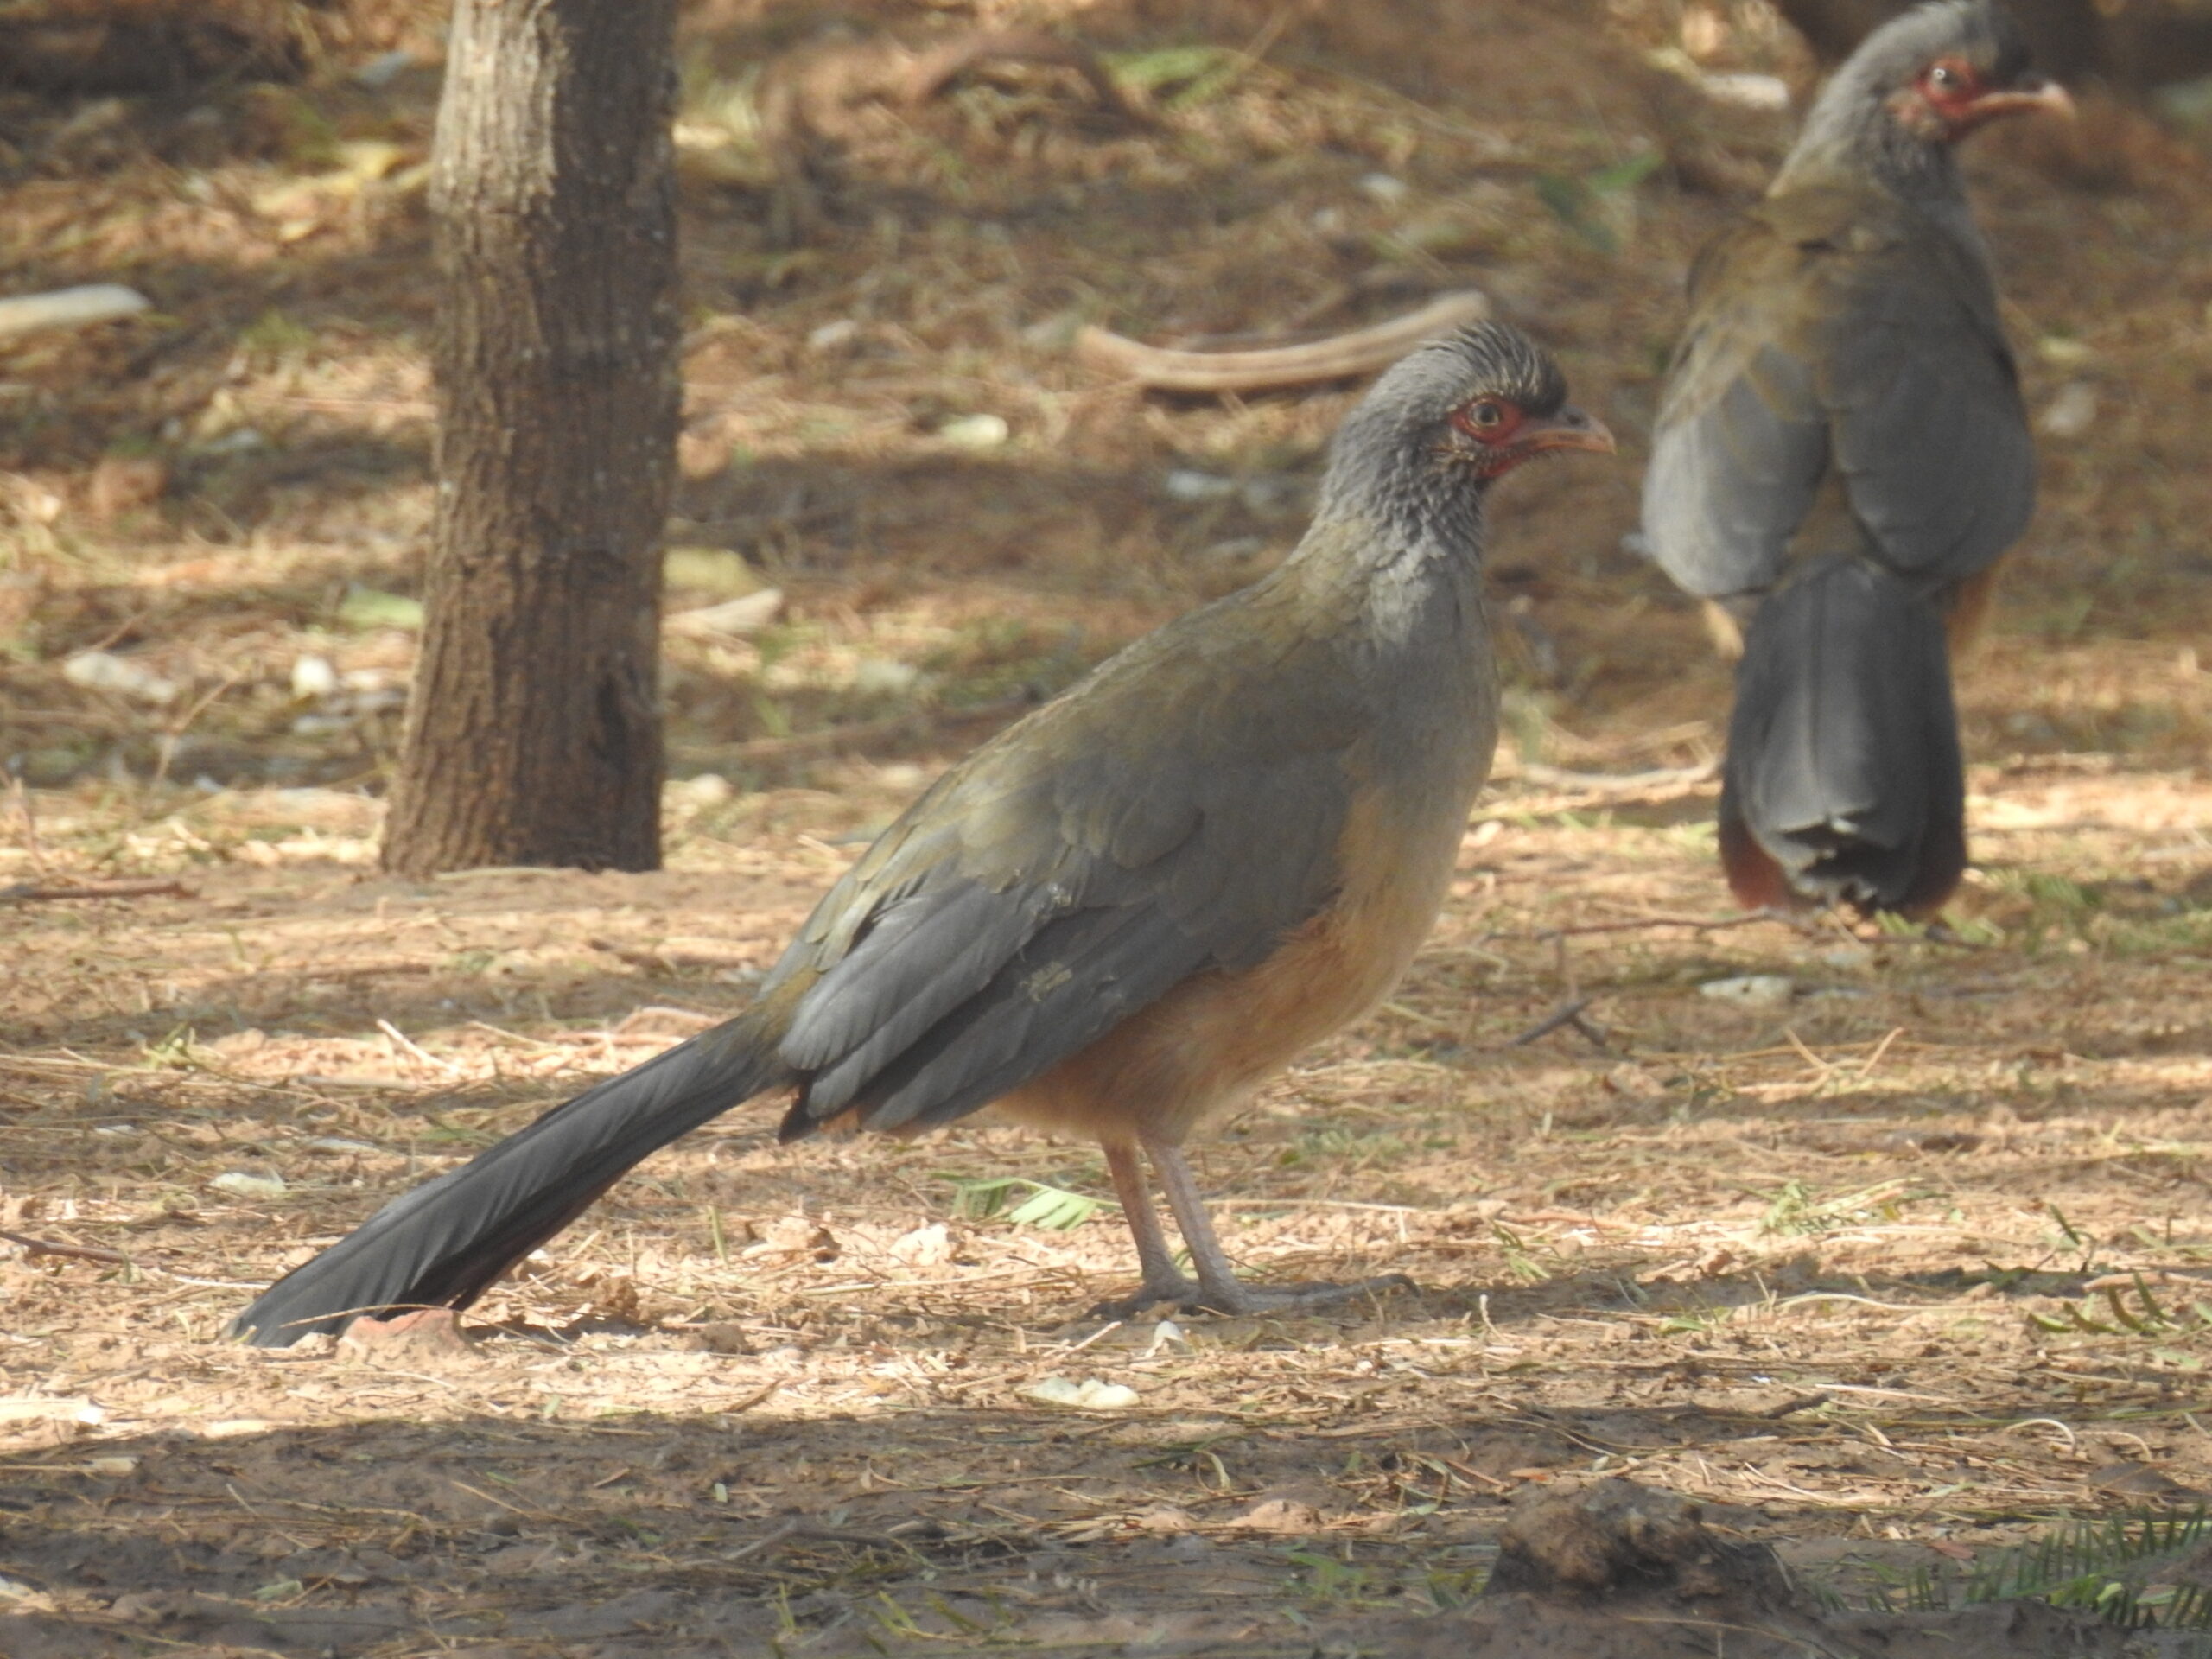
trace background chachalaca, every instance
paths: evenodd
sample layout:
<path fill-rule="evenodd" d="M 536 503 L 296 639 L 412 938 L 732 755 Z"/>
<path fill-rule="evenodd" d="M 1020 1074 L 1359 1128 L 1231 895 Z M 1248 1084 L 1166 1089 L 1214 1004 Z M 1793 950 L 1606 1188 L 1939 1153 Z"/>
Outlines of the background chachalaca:
<path fill-rule="evenodd" d="M 1313 524 L 1286 563 L 1259 582 L 1147 635 L 952 768 L 883 834 L 817 906 L 743 1014 L 550 1111 L 467 1163 L 392 1201 L 354 1233 L 282 1279 L 237 1318 L 233 1331 L 266 1346 L 342 1326 L 353 1313 L 467 1305 L 652 1151 L 754 1095 L 788 1090 L 784 1139 L 835 1126 L 912 1133 L 997 1103 L 1019 1122 L 1099 1141 L 1135 1239 L 1143 1281 L 1131 1305 L 1194 1300 L 1230 1313 L 1320 1304 L 1359 1287 L 1253 1287 L 1238 1282 L 1211 1228 L 1180 1144 L 1305 1047 L 1374 1006 L 1400 976 L 1435 918 L 1495 742 L 1495 676 L 1480 595 L 1483 495 L 1497 477 L 1548 450 L 1611 448 L 1604 428 L 1570 405 L 1554 362 L 1516 330 L 1484 324 L 1417 350 L 1384 374 L 1336 437 Z M 1188 1247 L 1197 1282 L 1179 1273 L 1137 1163 L 1147 1153 Z"/>
<path fill-rule="evenodd" d="M 1940 908 L 1966 866 L 1962 768 L 1948 657 L 1980 625 L 1999 557 L 2024 530 L 2033 507 L 2035 457 L 1983 241 L 1970 216 L 1952 146 L 1978 126 L 2012 111 L 2070 107 L 2063 92 L 2031 73 L 2021 36 L 2007 14 L 1985 0 L 1936 0 L 1891 22 L 1867 39 L 1824 88 L 1765 200 L 1703 250 L 1690 276 L 1690 317 L 1660 413 L 1643 503 L 1650 551 L 1681 587 L 1703 599 L 1723 646 L 1740 649 L 1720 810 L 1720 851 L 1732 891 L 1746 906 L 1837 903 L 1921 917 Z"/>

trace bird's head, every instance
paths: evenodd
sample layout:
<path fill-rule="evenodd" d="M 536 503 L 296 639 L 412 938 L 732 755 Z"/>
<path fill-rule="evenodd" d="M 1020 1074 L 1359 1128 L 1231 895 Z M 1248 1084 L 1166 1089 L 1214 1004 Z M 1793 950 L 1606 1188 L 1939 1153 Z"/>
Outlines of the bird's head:
<path fill-rule="evenodd" d="M 1808 118 L 1806 143 L 1815 145 L 1852 136 L 1872 138 L 1886 148 L 1904 145 L 1944 149 L 1980 126 L 2005 115 L 2042 111 L 2070 115 L 2074 106 L 2064 89 L 2032 69 L 2025 37 L 2010 12 L 1993 0 L 1932 0 L 1896 17 L 1867 36 L 1824 90 Z"/>
<path fill-rule="evenodd" d="M 1436 452 L 1449 464 L 1464 467 L 1481 480 L 1492 480 L 1539 455 L 1567 449 L 1612 454 L 1615 442 L 1604 424 L 1568 402 L 1565 378 L 1553 357 L 1527 336 L 1507 324 L 1484 323 L 1471 327 L 1423 349 L 1440 360 L 1415 366 L 1424 382 L 1435 378 L 1436 391 L 1445 408 Z"/>
<path fill-rule="evenodd" d="M 1862 51 L 1878 50 L 1892 88 L 1886 103 L 1891 117 L 1916 137 L 1932 142 L 1952 143 L 1999 116 L 2041 111 L 2072 115 L 2074 105 L 2063 88 L 2032 69 L 2026 41 L 2009 12 L 1984 0 L 1966 3 L 1948 0 L 1906 14 L 1870 39 Z M 1882 35 L 1896 35 L 1894 48 L 1882 41 Z"/>
<path fill-rule="evenodd" d="M 1448 487 L 1453 479 L 1486 482 L 1541 454 L 1573 448 L 1611 454 L 1614 442 L 1604 425 L 1568 402 L 1565 377 L 1551 355 L 1526 334 L 1508 324 L 1486 321 L 1417 347 L 1385 372 L 1347 421 L 1338 439 L 1332 469 L 1370 473 L 1382 461 L 1391 473 L 1440 474 Z"/>
<path fill-rule="evenodd" d="M 1349 516 L 1387 531 L 1389 539 L 1408 548 L 1462 549 L 1478 531 L 1481 497 L 1493 480 L 1538 455 L 1568 450 L 1612 453 L 1613 439 L 1603 424 L 1568 403 L 1565 377 L 1550 354 L 1518 328 L 1487 321 L 1425 344 L 1402 359 L 1382 376 L 1338 429 L 1322 490 L 1318 521 Z"/>

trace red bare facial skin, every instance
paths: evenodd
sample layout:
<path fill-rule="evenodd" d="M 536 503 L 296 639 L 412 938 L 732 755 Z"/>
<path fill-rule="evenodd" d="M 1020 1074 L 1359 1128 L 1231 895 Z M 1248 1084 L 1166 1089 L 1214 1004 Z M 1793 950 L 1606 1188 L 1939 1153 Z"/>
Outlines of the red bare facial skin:
<path fill-rule="evenodd" d="M 1954 143 L 1991 121 L 2004 116 L 2042 111 L 2071 118 L 2075 112 L 2074 101 L 2062 86 L 2039 75 L 2025 74 L 2009 86 L 1990 86 L 1970 61 L 1956 57 L 1940 60 L 1891 101 L 1891 107 L 1899 122 L 1919 137 Z"/>
<path fill-rule="evenodd" d="M 1451 422 L 1456 439 L 1452 453 L 1486 476 L 1496 477 L 1541 454 L 1567 449 L 1611 454 L 1616 448 L 1612 435 L 1602 423 L 1571 404 L 1546 417 L 1529 417 L 1516 405 L 1503 399 L 1486 397 L 1452 412 Z"/>

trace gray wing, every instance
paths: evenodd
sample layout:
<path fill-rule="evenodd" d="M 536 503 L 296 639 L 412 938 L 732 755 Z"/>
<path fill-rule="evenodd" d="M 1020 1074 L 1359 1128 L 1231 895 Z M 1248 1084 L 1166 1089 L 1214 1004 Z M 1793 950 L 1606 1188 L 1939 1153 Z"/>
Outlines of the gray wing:
<path fill-rule="evenodd" d="M 1825 187 L 1770 201 L 1711 250 L 1693 277 L 1692 320 L 1662 408 L 1644 496 L 1644 528 L 1655 557 L 1686 590 L 1705 597 L 1765 588 L 1779 576 L 1790 543 L 1832 466 L 1875 556 L 1900 573 L 1947 582 L 1980 569 L 2018 537 L 2033 508 L 2034 458 L 2012 361 L 1998 324 L 1994 293 L 1978 250 L 1899 204 L 1864 193 Z"/>
<path fill-rule="evenodd" d="M 1691 324 L 1678 351 L 1655 431 L 1653 453 L 1643 482 L 1643 526 L 1652 555 L 1679 586 L 1697 597 L 1714 597 L 1768 588 L 1779 573 L 1788 543 L 1809 508 L 1827 466 L 1829 438 L 1813 365 L 1792 343 L 1795 307 L 1788 280 L 1794 263 L 1764 225 L 1751 221 L 1729 233 L 1701 258 L 1693 276 Z"/>
<path fill-rule="evenodd" d="M 1287 931 L 1321 910 L 1338 884 L 1336 859 L 1351 793 L 1346 753 L 1363 726 L 1352 683 L 1322 644 L 1272 656 L 1256 632 L 1239 656 L 1240 595 L 1154 636 L 1109 665 L 1084 696 L 1043 709 L 977 753 L 916 803 L 820 905 L 764 988 L 810 976 L 779 1052 L 809 1079 L 783 1126 L 787 1138 L 850 1110 L 869 1128 L 942 1122 L 977 1109 L 1088 1045 L 1195 972 L 1254 964 Z"/>
<path fill-rule="evenodd" d="M 1834 461 L 1853 512 L 1883 561 L 1899 573 L 1946 582 L 1973 574 L 1995 560 L 2026 528 L 2035 500 L 2036 459 L 2014 364 L 1998 323 L 1995 296 L 1982 261 L 1947 238 L 1918 239 L 1879 261 L 1837 262 L 1829 279 L 1838 296 L 1823 358 L 1822 399 L 1831 414 Z"/>

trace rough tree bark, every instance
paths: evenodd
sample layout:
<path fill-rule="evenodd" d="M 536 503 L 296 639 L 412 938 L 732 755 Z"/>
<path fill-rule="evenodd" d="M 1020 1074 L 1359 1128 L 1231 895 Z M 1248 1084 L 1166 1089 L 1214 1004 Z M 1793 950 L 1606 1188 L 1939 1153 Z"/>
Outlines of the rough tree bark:
<path fill-rule="evenodd" d="M 680 397 L 671 121 L 674 0 L 457 0 L 433 156 L 432 197 L 441 304 L 435 356 L 439 410 L 438 493 L 426 591 L 426 625 L 383 855 L 386 868 L 410 874 L 492 864 L 650 869 L 659 861 L 658 809 L 664 761 L 656 686 L 662 533 L 672 483 Z"/>

